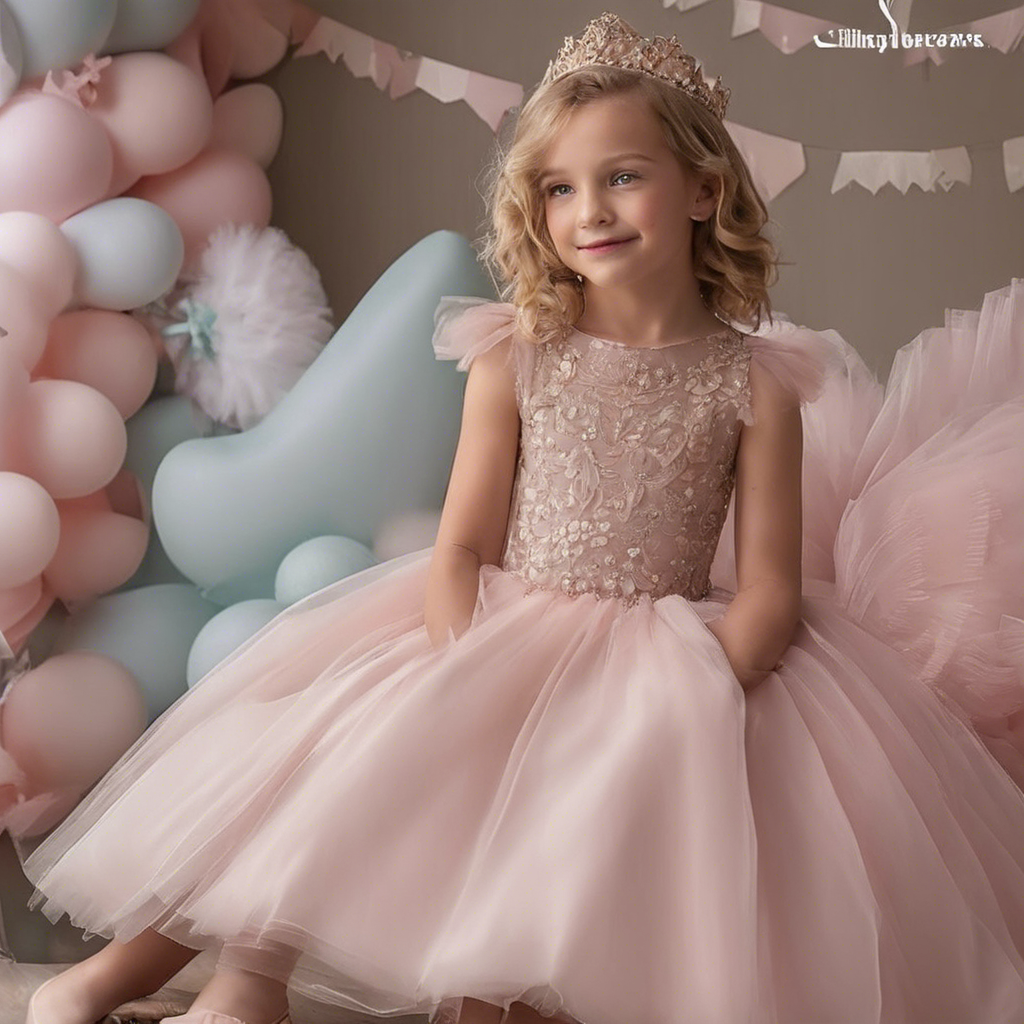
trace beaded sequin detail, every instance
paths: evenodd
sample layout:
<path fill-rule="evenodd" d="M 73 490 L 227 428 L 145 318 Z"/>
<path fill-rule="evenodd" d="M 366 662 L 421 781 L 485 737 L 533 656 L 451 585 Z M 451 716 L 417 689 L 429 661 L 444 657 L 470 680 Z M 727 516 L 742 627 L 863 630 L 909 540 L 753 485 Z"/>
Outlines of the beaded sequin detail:
<path fill-rule="evenodd" d="M 646 595 L 652 599 L 674 593 L 696 601 L 708 596 L 711 565 L 732 494 L 741 412 L 749 407 L 749 348 L 738 331 L 730 329 L 708 337 L 661 348 L 635 348 L 573 332 L 568 338 L 538 346 L 528 380 L 517 387 L 521 425 L 520 450 L 501 567 L 524 581 L 529 589 L 555 589 L 570 595 L 590 593 L 634 604 Z"/>

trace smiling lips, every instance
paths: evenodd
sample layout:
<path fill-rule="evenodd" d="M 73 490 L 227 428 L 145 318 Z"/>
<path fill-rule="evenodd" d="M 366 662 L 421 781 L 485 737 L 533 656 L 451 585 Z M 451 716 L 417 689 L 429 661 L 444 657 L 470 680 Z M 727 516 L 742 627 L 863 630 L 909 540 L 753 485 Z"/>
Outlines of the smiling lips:
<path fill-rule="evenodd" d="M 618 248 L 623 244 L 634 239 L 627 238 L 625 239 L 606 239 L 592 245 L 579 247 L 581 251 L 593 253 L 599 253 L 611 251 Z"/>

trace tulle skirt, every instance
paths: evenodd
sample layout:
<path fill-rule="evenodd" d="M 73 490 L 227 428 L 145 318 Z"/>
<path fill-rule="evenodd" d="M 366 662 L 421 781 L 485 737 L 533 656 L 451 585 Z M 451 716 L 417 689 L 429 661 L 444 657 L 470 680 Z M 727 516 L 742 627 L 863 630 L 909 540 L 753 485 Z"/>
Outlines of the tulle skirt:
<path fill-rule="evenodd" d="M 558 1020 L 597 1024 L 1019 1024 L 1024 1018 L 1024 795 L 979 740 L 960 707 L 914 678 L 905 658 L 845 615 L 827 582 L 807 587 L 799 626 L 779 668 L 746 694 L 707 622 L 723 612 L 733 594 L 716 587 L 703 602 L 671 596 L 635 603 L 526 588 L 519 578 L 493 565 L 482 566 L 473 620 L 466 633 L 436 651 L 425 634 L 423 607 L 430 548 L 349 576 L 280 613 L 168 709 L 23 864 L 46 915 L 125 942 L 149 926 L 193 949 L 219 948 L 222 962 L 288 978 L 295 990 L 340 1007 L 386 1016 L 426 1012 L 434 1023 L 454 1021 L 466 995 L 508 1008 L 517 999 Z"/>

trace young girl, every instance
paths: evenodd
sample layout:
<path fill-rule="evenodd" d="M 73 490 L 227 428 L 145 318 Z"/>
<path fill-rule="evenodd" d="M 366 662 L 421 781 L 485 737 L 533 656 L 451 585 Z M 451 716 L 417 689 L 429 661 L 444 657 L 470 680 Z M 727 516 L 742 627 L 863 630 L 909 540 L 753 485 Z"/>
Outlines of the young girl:
<path fill-rule="evenodd" d="M 436 544 L 340 581 L 281 613 L 166 712 L 23 864 L 48 915 L 113 938 L 107 948 L 43 986 L 28 1013 L 34 1024 L 89 1024 L 121 1002 L 158 989 L 200 949 L 219 948 L 218 971 L 179 1024 L 269 1024 L 287 1012 L 285 986 L 370 1016 L 428 1012 L 431 1023 L 521 1024 L 549 1019 L 588 1024 L 1018 1024 L 1024 1017 L 1024 796 L 950 701 L 921 683 L 909 660 L 861 627 L 824 586 L 802 593 L 802 408 L 844 374 L 840 348 L 808 330 L 741 331 L 766 314 L 775 254 L 762 233 L 767 213 L 722 122 L 729 91 L 708 84 L 674 39 L 645 40 L 608 13 L 563 47 L 522 113 L 491 187 L 488 258 L 504 280 L 507 303 L 446 296 L 438 310 L 435 351 L 469 369 L 460 437 Z M 711 585 L 712 564 L 733 494 L 735 589 Z"/>

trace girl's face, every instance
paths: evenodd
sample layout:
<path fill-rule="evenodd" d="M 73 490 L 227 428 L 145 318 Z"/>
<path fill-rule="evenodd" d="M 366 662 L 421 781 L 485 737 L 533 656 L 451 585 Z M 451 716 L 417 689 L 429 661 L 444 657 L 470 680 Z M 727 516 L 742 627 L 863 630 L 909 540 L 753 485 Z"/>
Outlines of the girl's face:
<path fill-rule="evenodd" d="M 691 269 L 692 217 L 703 221 L 714 212 L 714 193 L 708 180 L 685 171 L 675 154 L 668 148 L 657 119 L 646 102 L 627 94 L 594 100 L 574 112 L 567 125 L 545 154 L 539 184 L 549 234 L 563 264 L 595 286 L 612 288 L 674 280 Z M 613 241 L 610 247 L 594 248 L 595 243 Z"/>

